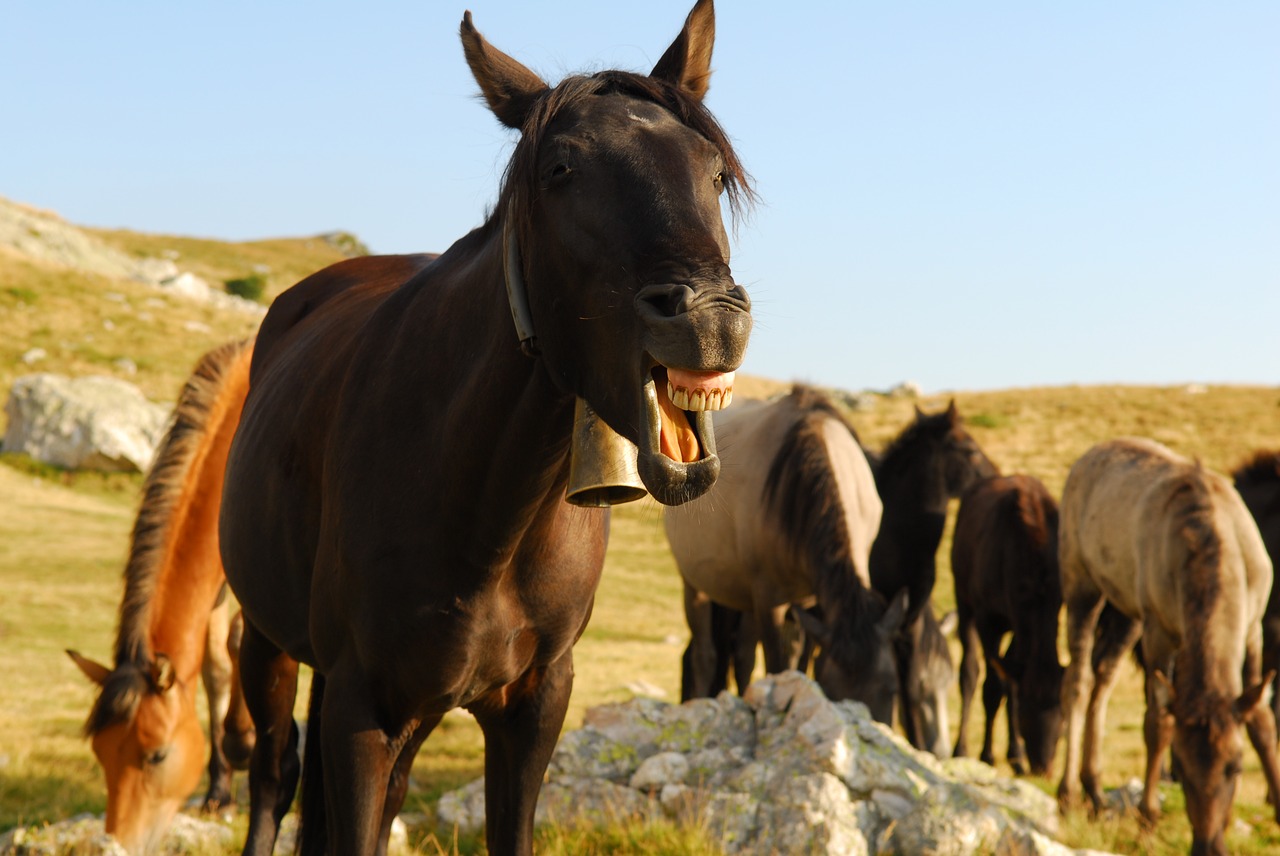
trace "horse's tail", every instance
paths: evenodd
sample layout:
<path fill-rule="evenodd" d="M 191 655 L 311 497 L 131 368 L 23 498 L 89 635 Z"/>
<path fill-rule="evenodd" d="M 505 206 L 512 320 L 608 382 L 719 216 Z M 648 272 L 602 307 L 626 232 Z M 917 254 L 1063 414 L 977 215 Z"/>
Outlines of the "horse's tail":
<path fill-rule="evenodd" d="M 325 682 L 321 672 L 313 672 L 309 704 L 300 793 L 298 838 L 297 853 L 301 856 L 324 856 L 327 849 L 327 824 L 324 788 L 321 739 L 322 730 L 321 713 Z"/>
<path fill-rule="evenodd" d="M 1044 612 L 1052 611 L 1055 616 L 1062 602 L 1061 583 L 1058 562 L 1058 507 L 1051 495 L 1037 482 L 1020 482 L 1005 506 L 1005 519 L 1000 529 L 1004 533 L 1005 567 L 1010 570 L 1016 602 L 1021 606 L 1037 606 Z"/>
<path fill-rule="evenodd" d="M 159 569 L 165 564 L 164 555 L 173 536 L 172 525 L 182 517 L 182 507 L 195 493 L 188 483 L 193 471 L 201 465 L 213 442 L 226 427 L 228 418 L 238 419 L 247 391 L 248 363 L 252 353 L 253 339 L 228 343 L 203 354 L 181 390 L 169 426 L 157 450 L 155 460 L 144 481 L 139 511 L 132 531 L 129 556 L 125 569 L 125 590 L 120 607 L 119 631 L 116 647 L 116 663 L 145 661 L 148 657 L 149 612 Z"/>

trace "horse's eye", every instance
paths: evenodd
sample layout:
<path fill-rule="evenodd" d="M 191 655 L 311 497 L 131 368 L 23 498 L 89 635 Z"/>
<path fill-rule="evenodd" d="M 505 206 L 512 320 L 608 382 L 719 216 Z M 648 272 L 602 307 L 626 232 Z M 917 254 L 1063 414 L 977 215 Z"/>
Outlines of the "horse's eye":
<path fill-rule="evenodd" d="M 717 191 L 718 192 L 722 192 L 724 188 L 724 178 L 722 170 L 715 173 L 713 179 L 713 183 Z"/>
<path fill-rule="evenodd" d="M 554 165 L 546 174 L 545 182 L 557 182 L 565 179 L 573 172 L 572 168 L 566 163 L 561 162 Z"/>
<path fill-rule="evenodd" d="M 147 753 L 144 757 L 145 764 L 149 766 L 155 766 L 164 762 L 168 755 L 168 747 L 163 747 Z"/>

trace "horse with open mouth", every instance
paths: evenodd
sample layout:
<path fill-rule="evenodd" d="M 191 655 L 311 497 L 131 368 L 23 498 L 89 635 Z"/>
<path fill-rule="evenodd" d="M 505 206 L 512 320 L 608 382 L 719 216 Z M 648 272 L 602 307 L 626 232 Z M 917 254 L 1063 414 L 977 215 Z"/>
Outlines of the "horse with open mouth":
<path fill-rule="evenodd" d="M 460 28 L 465 57 L 492 113 L 520 135 L 491 217 L 432 262 L 416 256 L 355 258 L 315 274 L 276 300 L 259 333 L 245 410 L 229 459 L 220 526 L 224 565 L 245 617 L 240 680 L 257 735 L 250 766 L 251 812 L 246 854 L 269 854 L 298 774 L 292 713 L 299 662 L 314 668 L 303 775 L 301 852 L 382 853 L 418 747 L 449 709 L 462 706 L 474 714 L 485 736 L 486 835 L 490 853 L 530 853 L 536 798 L 568 706 L 573 672 L 572 648 L 589 618 L 607 543 L 608 511 L 565 503 L 576 401 L 581 398 L 608 427 L 638 446 L 638 471 L 646 489 L 662 503 L 681 504 L 710 488 L 719 472 L 709 408 L 725 405 L 752 326 L 747 295 L 731 278 L 721 201 L 736 205 L 751 197 L 747 178 L 723 130 L 704 105 L 714 34 L 712 2 L 698 0 L 680 33 L 648 76 L 612 70 L 567 78 L 554 87 L 482 38 L 467 13 Z"/>

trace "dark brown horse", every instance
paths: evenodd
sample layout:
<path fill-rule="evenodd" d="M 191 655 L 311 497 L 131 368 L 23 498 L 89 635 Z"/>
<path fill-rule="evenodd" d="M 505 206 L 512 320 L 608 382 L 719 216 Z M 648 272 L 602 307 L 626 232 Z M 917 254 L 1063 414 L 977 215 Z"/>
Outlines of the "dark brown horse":
<path fill-rule="evenodd" d="M 226 648 L 229 606 L 217 540 L 217 518 L 226 456 L 247 393 L 251 342 L 237 342 L 217 348 L 201 358 L 179 396 L 172 421 L 144 483 L 142 500 L 131 536 L 113 665 L 111 669 L 73 651 L 67 652 L 87 676 L 101 687 L 85 726 L 107 782 L 106 831 L 132 852 L 157 845 L 183 801 L 196 789 L 208 756 L 209 787 L 203 805 L 211 811 L 230 802 L 230 768 L 221 748 L 222 722 L 227 710 L 231 668 Z M 207 747 L 197 710 L 198 685 L 203 675 L 208 701 L 211 738 Z"/>
<path fill-rule="evenodd" d="M 1272 567 L 1256 525 L 1230 481 L 1148 439 L 1121 439 L 1095 445 L 1071 467 L 1061 502 L 1059 553 L 1070 659 L 1062 693 L 1068 740 L 1059 800 L 1065 808 L 1074 803 L 1082 786 L 1096 808 L 1101 802 L 1098 778 L 1105 707 L 1115 672 L 1094 683 L 1095 626 L 1106 602 L 1141 629 L 1147 703 L 1144 731 L 1148 760 L 1140 809 L 1148 822 L 1158 818 L 1157 790 L 1161 757 L 1172 746 L 1175 773 L 1182 786 L 1193 835 L 1192 853 L 1226 854 L 1224 839 L 1242 763 L 1242 724 L 1260 759 L 1273 803 L 1280 797 L 1280 771 L 1276 758 L 1276 725 L 1272 709 L 1261 702 L 1267 681 L 1262 672 L 1262 619 L 1272 584 Z M 1120 657 L 1128 646 L 1119 645 L 1113 656 Z"/>
<path fill-rule="evenodd" d="M 953 400 L 942 413 L 926 414 L 917 408 L 915 418 L 880 454 L 867 453 L 885 511 L 870 556 L 871 583 L 886 598 L 905 588 L 909 593 L 909 609 L 895 644 L 900 684 L 901 721 L 911 745 L 945 758 L 952 749 L 946 719 L 946 694 L 955 676 L 946 642 L 932 609 L 931 596 L 936 577 L 936 556 L 945 525 L 949 500 L 957 498 L 979 480 L 997 475 L 997 469 L 965 428 Z"/>
<path fill-rule="evenodd" d="M 1265 547 L 1275 569 L 1280 569 L 1280 450 L 1258 452 L 1233 472 L 1235 487 L 1258 525 Z M 1280 587 L 1273 584 L 1263 621 L 1263 649 L 1264 671 L 1275 671 L 1280 675 Z M 1280 720 L 1280 677 L 1273 684 L 1272 706 L 1276 716 Z"/>
<path fill-rule="evenodd" d="M 1008 697 L 1008 761 L 1017 774 L 1025 773 L 1028 759 L 1033 773 L 1048 776 L 1061 730 L 1061 683 L 1064 670 L 1058 659 L 1057 640 L 1062 597 L 1058 561 L 1058 505 L 1042 483 L 1031 476 L 1017 475 L 983 480 L 963 496 L 956 521 L 951 554 L 960 637 L 963 651 L 960 679 L 962 703 L 955 755 L 967 756 L 967 730 L 979 669 L 979 647 L 988 666 L 982 692 L 986 718 L 981 760 L 994 765 L 993 725 L 1002 701 Z M 1007 653 L 1001 654 L 1004 635 L 1012 634 Z"/>
<path fill-rule="evenodd" d="M 639 446 L 639 473 L 650 493 L 668 505 L 694 498 L 712 485 L 719 471 L 709 413 L 726 401 L 752 325 L 746 293 L 731 280 L 720 193 L 733 203 L 749 194 L 746 177 L 725 135 L 705 106 L 714 31 L 712 3 L 700 0 L 649 76 L 616 71 L 567 78 L 554 87 L 487 42 L 464 15 L 461 34 L 466 60 L 492 112 L 520 135 L 492 216 L 433 262 L 413 256 L 351 259 L 303 281 L 273 305 L 259 335 L 245 411 L 228 463 L 221 522 L 223 557 L 245 619 L 240 676 L 257 735 L 250 770 L 252 804 L 246 854 L 270 854 L 297 773 L 291 715 L 300 661 L 314 668 L 302 793 L 301 851 L 351 854 L 382 853 L 418 747 L 449 709 L 463 707 L 473 712 L 485 736 L 486 833 L 490 853 L 530 853 L 539 785 L 563 723 L 572 683 L 572 647 L 588 621 L 605 553 L 608 511 L 565 503 L 575 400 L 580 397 L 615 431 Z"/>

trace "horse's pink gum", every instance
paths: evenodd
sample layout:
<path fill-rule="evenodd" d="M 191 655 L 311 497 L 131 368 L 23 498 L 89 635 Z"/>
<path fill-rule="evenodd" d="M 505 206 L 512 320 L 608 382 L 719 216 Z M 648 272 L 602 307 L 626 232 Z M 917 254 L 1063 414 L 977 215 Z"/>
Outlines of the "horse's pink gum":
<path fill-rule="evenodd" d="M 668 381 L 676 388 L 685 388 L 691 392 L 698 389 L 709 390 L 719 389 L 723 390 L 732 388 L 736 372 L 699 372 L 667 368 Z"/>

